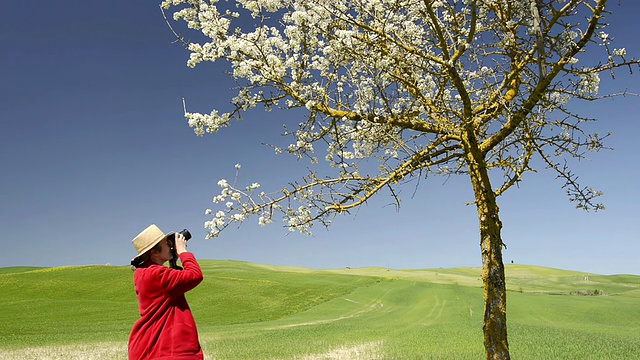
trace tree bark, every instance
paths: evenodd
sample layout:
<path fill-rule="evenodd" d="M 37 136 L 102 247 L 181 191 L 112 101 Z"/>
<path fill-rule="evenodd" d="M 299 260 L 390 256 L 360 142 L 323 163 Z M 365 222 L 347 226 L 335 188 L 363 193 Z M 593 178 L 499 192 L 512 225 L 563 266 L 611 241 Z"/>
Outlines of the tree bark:
<path fill-rule="evenodd" d="M 469 175 L 473 186 L 478 214 L 480 230 L 480 244 L 482 255 L 482 276 L 484 287 L 484 301 L 485 301 L 483 330 L 484 334 L 484 342 L 487 359 L 510 359 L 507 335 L 506 306 L 506 287 L 504 267 L 502 256 L 503 243 L 501 237 L 501 231 L 502 225 L 498 215 L 499 211 L 495 193 L 492 189 L 490 179 L 484 158 L 472 141 L 468 153 Z"/>
<path fill-rule="evenodd" d="M 507 335 L 506 302 L 506 287 L 504 267 L 502 256 L 501 223 L 498 217 L 498 207 L 493 193 L 487 197 L 484 204 L 478 204 L 478 211 L 480 222 L 480 229 L 481 239 L 480 243 L 482 255 L 482 276 L 484 287 L 484 299 L 485 303 L 483 328 L 484 334 L 484 340 L 487 359 L 510 359 Z"/>

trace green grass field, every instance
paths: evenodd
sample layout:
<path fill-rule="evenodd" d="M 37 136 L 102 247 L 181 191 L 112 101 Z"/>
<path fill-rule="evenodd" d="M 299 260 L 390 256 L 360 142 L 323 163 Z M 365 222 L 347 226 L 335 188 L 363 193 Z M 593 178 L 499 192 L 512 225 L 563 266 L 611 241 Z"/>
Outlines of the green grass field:
<path fill-rule="evenodd" d="M 477 359 L 484 358 L 482 327 L 483 299 L 480 269 L 469 268 L 398 271 L 380 268 L 317 270 L 266 266 L 230 261 L 200 261 L 206 278 L 203 283 L 187 295 L 196 320 L 207 359 Z M 131 327 L 138 317 L 131 270 L 127 267 L 86 266 L 54 268 L 0 268 L 0 359 L 126 359 L 126 344 Z M 508 301 L 508 328 L 511 352 L 514 359 L 640 359 L 640 277 L 627 275 L 607 276 L 519 265 L 507 265 Z"/>

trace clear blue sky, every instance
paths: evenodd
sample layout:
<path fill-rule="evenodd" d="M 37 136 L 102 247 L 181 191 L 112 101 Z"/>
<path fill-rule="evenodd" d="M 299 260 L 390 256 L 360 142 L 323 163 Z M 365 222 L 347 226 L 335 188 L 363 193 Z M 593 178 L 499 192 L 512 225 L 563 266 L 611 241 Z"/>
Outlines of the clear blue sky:
<path fill-rule="evenodd" d="M 464 204 L 473 199 L 467 178 L 424 180 L 413 199 L 408 188 L 399 212 L 383 197 L 370 203 L 356 214 L 337 218 L 329 231 L 316 226 L 313 237 L 287 233 L 278 223 L 262 229 L 252 222 L 239 228 L 228 228 L 218 239 L 204 240 L 204 211 L 219 192 L 216 182 L 221 178 L 233 179 L 235 163 L 243 165 L 239 181 L 247 184 L 258 180 L 266 191 L 280 188 L 289 181 L 296 161 L 283 155 L 278 157 L 261 143 L 272 142 L 280 134 L 283 114 L 256 113 L 213 136 L 196 137 L 183 119 L 181 97 L 185 97 L 191 110 L 204 112 L 229 104 L 231 83 L 223 72 L 225 66 L 206 64 L 193 70 L 186 67 L 187 51 L 175 44 L 155 1 L 114 0 L 107 3 L 66 0 L 57 2 L 28 0 L 5 3 L 0 30 L 0 161 L 3 171 L 0 180 L 0 267 L 21 265 L 46 266 L 97 264 L 126 265 L 135 254 L 130 240 L 149 224 L 156 223 L 164 232 L 189 228 L 194 236 L 189 248 L 201 259 L 231 259 L 268 264 L 323 268 L 377 266 L 414 269 L 481 265 L 476 210 Z M 569 203 L 553 173 L 528 174 L 519 189 L 513 189 L 500 199 L 506 264 L 511 262 L 606 274 L 627 273 L 640 275 L 639 207 L 640 203 L 638 146 L 640 98 L 628 97 L 584 105 L 585 114 L 599 118 L 598 129 L 615 132 L 608 143 L 616 150 L 595 154 L 575 169 L 584 183 L 604 191 L 605 212 L 585 213 Z M 616 47 L 626 47 L 630 55 L 640 56 L 638 1 L 612 1 L 610 21 L 616 25 L 608 31 L 616 38 Z M 615 82 L 603 75 L 603 88 L 612 91 L 626 89 L 640 94 L 640 72 L 618 71 Z"/>

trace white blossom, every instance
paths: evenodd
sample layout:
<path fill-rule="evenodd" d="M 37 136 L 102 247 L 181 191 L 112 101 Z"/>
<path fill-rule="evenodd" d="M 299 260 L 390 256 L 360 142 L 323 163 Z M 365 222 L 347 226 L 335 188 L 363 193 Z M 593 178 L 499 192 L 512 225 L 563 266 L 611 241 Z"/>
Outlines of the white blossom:
<path fill-rule="evenodd" d="M 428 147 L 434 139 L 456 139 L 460 137 L 465 116 L 478 117 L 480 140 L 489 139 L 520 110 L 542 78 L 540 69 L 559 71 L 537 103 L 532 105 L 524 123 L 504 138 L 508 148 L 490 151 L 487 156 L 514 160 L 493 163 L 509 177 L 516 165 L 528 170 L 522 159 L 523 141 L 518 136 L 525 133 L 548 134 L 560 151 L 576 151 L 573 137 L 564 137 L 565 128 L 547 121 L 553 111 L 562 111 L 572 98 L 590 98 L 598 94 L 600 64 L 573 50 L 584 35 L 584 13 L 592 13 L 585 1 L 572 2 L 563 18 L 548 21 L 542 51 L 538 47 L 530 3 L 506 0 L 399 2 L 395 0 L 330 1 L 300 0 L 236 0 L 236 9 L 226 9 L 227 3 L 204 0 L 164 0 L 163 8 L 177 7 L 173 17 L 200 33 L 187 47 L 190 54 L 186 66 L 195 67 L 204 62 L 225 61 L 238 88 L 229 109 L 213 109 L 208 113 L 185 111 L 184 117 L 197 136 L 217 132 L 253 109 L 276 110 L 281 108 L 303 112 L 284 119 L 287 124 L 284 141 L 273 145 L 275 154 L 289 154 L 307 161 L 312 175 L 282 191 L 256 193 L 261 184 L 249 181 L 237 186 L 240 164 L 235 164 L 236 178 L 231 184 L 224 179 L 217 182 L 222 191 L 212 199 L 222 210 L 207 210 L 207 215 L 216 214 L 205 226 L 212 238 L 232 222 L 242 222 L 255 214 L 259 225 L 265 226 L 278 217 L 290 231 L 309 233 L 314 220 L 329 221 L 323 214 L 343 191 L 357 188 L 353 179 L 363 174 L 372 187 Z M 467 173 L 465 159 L 443 157 L 448 161 L 409 170 L 406 176 L 435 174 L 446 175 Z M 626 48 L 610 49 L 612 38 L 599 27 L 595 37 L 610 55 L 607 65 L 612 66 L 626 56 Z M 326 178 L 341 180 L 342 184 L 333 188 L 315 173 L 319 159 L 327 163 L 332 175 Z M 513 80 L 520 84 L 514 98 L 504 96 Z M 436 149 L 458 149 L 451 140 Z M 524 67 L 515 80 L 508 77 L 519 66 Z M 553 13 L 545 2 L 541 17 Z M 302 187 L 313 182 L 321 185 L 309 190 Z M 383 188 L 395 190 L 396 182 Z M 508 8 L 508 17 L 498 10 Z M 554 67 L 554 63 L 567 64 L 562 68 Z"/>
<path fill-rule="evenodd" d="M 614 56 L 618 56 L 622 57 L 626 55 L 626 48 L 623 48 L 619 49 L 614 49 L 613 54 Z"/>
<path fill-rule="evenodd" d="M 598 73 L 592 71 L 588 71 L 591 69 L 586 69 L 588 70 L 581 74 L 579 82 L 579 86 L 582 94 L 587 95 L 597 95 L 598 93 L 600 78 Z"/>

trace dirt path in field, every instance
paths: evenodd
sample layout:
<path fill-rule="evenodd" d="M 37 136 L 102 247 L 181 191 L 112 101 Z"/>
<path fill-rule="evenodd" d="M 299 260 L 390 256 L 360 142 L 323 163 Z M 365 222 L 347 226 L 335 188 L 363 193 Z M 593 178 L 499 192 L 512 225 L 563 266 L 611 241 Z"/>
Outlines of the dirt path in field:
<path fill-rule="evenodd" d="M 114 342 L 112 343 L 103 343 L 56 346 L 49 346 L 26 348 L 14 350 L 2 350 L 0 353 L 0 360 L 63 360 L 127 360 L 127 344 Z"/>
<path fill-rule="evenodd" d="M 13 350 L 3 350 L 0 354 L 0 360 L 14 360 L 18 359 L 23 360 L 127 360 L 127 343 L 97 343 L 95 344 L 36 347 Z M 289 360 L 382 360 L 382 342 L 368 342 L 361 344 L 354 344 L 350 346 L 344 346 L 322 353 L 304 355 L 293 358 Z M 210 360 L 216 360 L 215 356 L 205 354 L 205 359 Z"/>
<path fill-rule="evenodd" d="M 95 343 L 95 344 L 35 347 L 13 350 L 4 350 L 0 352 L 0 360 L 14 360 L 18 359 L 23 360 L 127 360 L 127 343 Z M 365 343 L 339 347 L 322 353 L 304 355 L 292 358 L 290 360 L 382 360 L 382 342 L 368 342 Z M 209 354 L 205 354 L 205 359 L 210 360 L 215 360 L 216 357 Z"/>
<path fill-rule="evenodd" d="M 430 319 L 422 324 L 428 326 L 436 322 L 442 315 L 443 311 L 447 305 L 447 301 L 444 299 L 442 299 L 438 296 L 436 296 L 434 305 L 429 312 L 425 318 Z"/>
<path fill-rule="evenodd" d="M 328 351 L 328 352 L 316 354 L 311 354 L 293 358 L 293 360 L 379 360 L 383 359 L 382 352 L 382 342 L 369 342 L 361 344 L 355 344 L 351 346 L 345 346 Z"/>
<path fill-rule="evenodd" d="M 377 302 L 372 304 L 368 307 L 358 311 L 350 315 L 343 316 L 335 318 L 327 319 L 323 319 L 309 322 L 290 324 L 279 326 L 267 328 L 264 330 L 275 330 L 295 327 L 306 326 L 310 326 L 330 323 L 342 320 L 356 317 L 374 310 L 383 308 L 384 304 L 380 302 Z M 353 300 L 347 299 L 343 299 L 350 302 L 354 302 Z"/>

